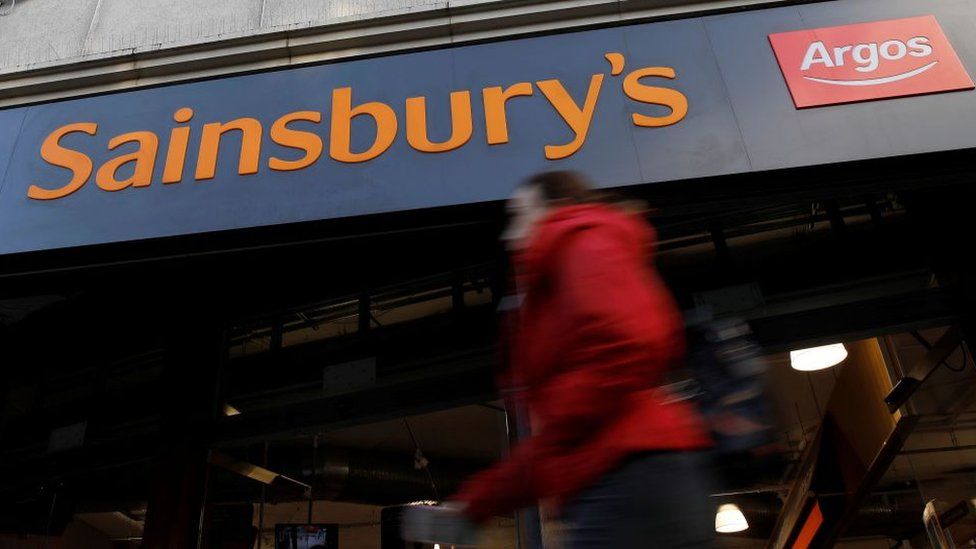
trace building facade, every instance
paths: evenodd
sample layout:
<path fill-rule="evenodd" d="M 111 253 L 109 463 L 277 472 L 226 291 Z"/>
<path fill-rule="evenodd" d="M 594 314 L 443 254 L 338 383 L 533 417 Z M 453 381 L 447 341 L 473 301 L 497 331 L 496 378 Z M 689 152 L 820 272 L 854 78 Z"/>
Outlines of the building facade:
<path fill-rule="evenodd" d="M 42 541 L 67 547 L 294 547 L 318 540 L 344 547 L 398 547 L 396 510 L 405 503 L 446 499 L 466 475 L 502 456 L 521 434 L 524 418 L 496 390 L 496 310 L 506 291 L 506 268 L 497 238 L 504 221 L 503 202 L 521 180 L 546 169 L 578 170 L 595 184 L 646 200 L 660 235 L 657 264 L 684 308 L 747 319 L 769 356 L 771 392 L 782 423 L 783 460 L 728 464 L 740 482 L 715 492 L 716 503 L 736 503 L 750 522 L 747 533 L 720 540 L 727 547 L 882 546 L 925 543 L 927 502 L 959 544 L 976 535 L 969 502 L 976 498 L 973 366 L 966 342 L 972 333 L 973 273 L 966 256 L 976 127 L 976 3 L 969 0 L 700 1 L 312 1 L 168 2 L 5 0 L 0 5 L 0 327 L 3 415 L 0 425 L 0 531 L 12 548 Z M 550 525 L 529 512 L 496 520 L 487 534 L 498 547 L 552 547 Z M 789 351 L 839 343 L 850 351 L 843 368 L 802 374 L 790 368 Z"/>

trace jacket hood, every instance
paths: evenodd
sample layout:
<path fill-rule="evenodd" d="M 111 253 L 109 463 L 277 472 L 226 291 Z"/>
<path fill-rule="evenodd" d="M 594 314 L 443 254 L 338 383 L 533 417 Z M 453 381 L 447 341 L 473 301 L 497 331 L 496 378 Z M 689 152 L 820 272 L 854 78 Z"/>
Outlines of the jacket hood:
<path fill-rule="evenodd" d="M 561 207 L 553 211 L 539 221 L 526 249 L 517 256 L 516 262 L 527 283 L 549 271 L 554 265 L 558 251 L 571 235 L 584 230 L 596 230 L 607 231 L 627 244 L 633 251 L 634 255 L 647 264 L 652 260 L 656 244 L 656 232 L 642 217 L 608 204 L 584 204 Z"/>

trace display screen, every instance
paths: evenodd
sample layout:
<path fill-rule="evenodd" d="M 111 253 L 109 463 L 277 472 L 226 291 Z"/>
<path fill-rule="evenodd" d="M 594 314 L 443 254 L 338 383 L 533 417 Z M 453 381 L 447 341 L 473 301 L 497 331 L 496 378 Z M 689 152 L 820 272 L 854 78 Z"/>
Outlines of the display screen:
<path fill-rule="evenodd" d="M 278 524 L 275 528 L 275 549 L 336 549 L 338 545 L 338 529 L 336 524 Z"/>

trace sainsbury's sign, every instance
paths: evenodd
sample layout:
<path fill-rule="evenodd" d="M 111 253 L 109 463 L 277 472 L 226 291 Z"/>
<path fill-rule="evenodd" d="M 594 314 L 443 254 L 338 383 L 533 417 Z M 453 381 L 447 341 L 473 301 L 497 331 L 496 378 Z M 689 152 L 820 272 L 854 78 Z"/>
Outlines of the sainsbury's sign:
<path fill-rule="evenodd" d="M 59 127 L 47 135 L 37 152 L 47 164 L 70 171 L 70 176 L 56 182 L 30 183 L 25 195 L 34 200 L 58 200 L 79 191 L 94 176 L 96 186 L 110 192 L 150 186 L 155 181 L 167 186 L 184 182 L 192 129 L 190 125 L 196 114 L 191 107 L 182 107 L 173 113 L 174 125 L 163 148 L 158 132 L 139 130 L 103 138 L 97 121 L 72 122 Z M 564 121 L 574 136 L 566 143 L 544 145 L 545 158 L 555 161 L 571 156 L 583 146 L 589 132 L 606 75 L 598 72 L 590 77 L 584 101 L 576 100 L 558 78 L 481 89 L 486 143 L 491 146 L 509 143 L 507 103 L 515 98 L 532 96 L 537 87 L 555 114 Z M 354 105 L 350 86 L 333 89 L 328 152 L 333 161 L 353 164 L 375 160 L 394 144 L 401 124 L 393 107 L 377 100 Z M 654 79 L 675 80 L 675 69 L 663 66 L 639 67 L 624 75 L 626 60 L 622 53 L 605 53 L 610 77 L 620 77 L 622 94 L 636 103 L 667 108 L 664 115 L 630 114 L 634 126 L 653 128 L 674 125 L 688 113 L 688 98 L 673 88 L 651 85 Z M 228 121 L 209 121 L 202 126 L 192 180 L 199 181 L 215 179 L 223 135 L 236 132 L 241 144 L 236 161 L 238 176 L 257 175 L 262 168 L 262 135 L 266 130 L 258 118 L 244 116 Z M 450 135 L 443 141 L 429 138 L 427 97 L 408 97 L 404 104 L 406 142 L 419 153 L 445 153 L 461 148 L 473 138 L 472 91 L 466 90 L 449 93 Z M 268 134 L 274 146 L 299 153 L 297 159 L 269 155 L 267 169 L 286 172 L 306 169 L 319 162 L 325 147 L 317 126 L 323 122 L 323 114 L 315 109 L 285 113 L 272 123 Z M 105 153 L 123 149 L 97 166 L 91 156 L 64 143 L 80 135 L 105 141 Z M 367 118 L 375 129 L 366 139 L 367 147 L 353 151 L 353 120 Z M 157 159 L 164 148 L 162 169 L 157 169 Z"/>
<path fill-rule="evenodd" d="M 797 108 L 801 108 L 943 92 L 974 89 L 974 84 L 934 16 L 919 17 L 772 34 L 769 38 Z"/>

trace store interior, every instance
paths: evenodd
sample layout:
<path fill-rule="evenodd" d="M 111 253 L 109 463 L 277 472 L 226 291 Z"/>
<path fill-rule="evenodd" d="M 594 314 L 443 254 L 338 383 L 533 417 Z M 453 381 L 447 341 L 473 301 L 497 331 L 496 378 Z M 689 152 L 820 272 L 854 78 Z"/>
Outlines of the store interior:
<path fill-rule="evenodd" d="M 198 421 L 182 414 L 203 393 L 215 417 L 199 435 L 205 460 L 203 538 L 207 546 L 276 548 L 300 526 L 307 546 L 333 535 L 339 548 L 416 549 L 395 538 L 402 505 L 446 501 L 466 477 L 505 455 L 518 434 L 505 398 L 494 386 L 499 362 L 497 306 L 507 284 L 496 238 L 501 225 L 500 204 L 423 213 L 395 220 L 350 221 L 304 231 L 346 231 L 346 236 L 161 262 L 149 260 L 26 277 L 10 275 L 0 303 L 0 339 L 14 359 L 4 386 L 0 456 L 0 548 L 113 549 L 141 546 L 162 482 L 181 467 L 164 452 L 176 423 L 187 433 Z M 976 537 L 976 365 L 967 345 L 967 302 L 956 288 L 969 275 L 951 236 L 970 222 L 956 213 L 971 192 L 943 174 L 938 186 L 889 161 L 846 167 L 859 177 L 825 180 L 821 172 L 771 174 L 765 180 L 700 182 L 702 193 L 692 198 L 680 184 L 630 189 L 655 207 L 648 215 L 661 233 L 656 263 L 685 310 L 704 308 L 748 321 L 768 365 L 767 388 L 782 446 L 775 459 L 719 464 L 736 472 L 712 493 L 715 508 L 734 504 L 741 529 L 717 535 L 723 548 L 773 547 L 785 524 L 815 502 L 827 517 L 820 546 L 876 548 L 929 546 L 923 515 L 929 502 L 959 546 Z M 214 315 L 220 333 L 212 379 L 194 362 L 172 374 L 171 341 L 187 342 L 189 332 L 167 332 L 181 322 L 198 331 L 200 310 Z M 486 530 L 486 547 L 530 548 L 537 528 L 554 548 L 559 522 L 525 513 L 496 519 Z M 844 344 L 847 359 L 818 371 L 798 371 L 790 351 Z M 182 292 L 199 283 L 210 301 L 180 301 L 176 311 L 165 308 L 176 292 L 149 290 L 171 286 Z M 903 382 L 924 366 L 927 374 L 910 388 Z M 199 279 L 178 283 L 174 273 L 196 272 Z"/>

